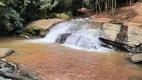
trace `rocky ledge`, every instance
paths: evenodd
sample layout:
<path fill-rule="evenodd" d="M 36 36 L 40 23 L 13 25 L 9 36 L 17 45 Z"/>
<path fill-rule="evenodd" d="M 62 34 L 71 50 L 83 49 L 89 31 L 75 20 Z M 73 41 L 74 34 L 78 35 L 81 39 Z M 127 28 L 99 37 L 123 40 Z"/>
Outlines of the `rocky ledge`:
<path fill-rule="evenodd" d="M 25 32 L 30 34 L 34 36 L 38 36 L 37 35 L 42 37 L 46 36 L 45 35 L 53 25 L 57 25 L 56 24 L 61 22 L 65 20 L 56 18 L 54 19 L 44 19 L 35 21 L 27 25 L 25 29 Z"/>
<path fill-rule="evenodd" d="M 16 63 L 14 63 L 4 60 L 6 59 L 1 59 L 4 58 L 14 53 L 15 53 L 15 51 L 7 48 L 0 48 L 0 80 L 38 80 L 36 77 L 27 72 L 23 69 L 22 70 L 22 66 L 21 68 L 20 65 Z"/>
<path fill-rule="evenodd" d="M 128 60 L 129 60 L 134 63 L 141 63 L 142 61 L 142 27 L 140 26 L 125 26 L 122 24 L 118 24 L 104 23 L 102 29 L 101 29 L 104 36 L 105 37 L 100 37 L 100 39 L 102 42 L 102 46 L 106 46 L 105 47 L 116 49 L 114 50 L 126 51 L 130 53 L 131 53 L 129 57 L 128 56 Z"/>
<path fill-rule="evenodd" d="M 125 26 L 121 24 L 114 24 L 108 23 L 104 23 L 102 29 L 103 34 L 104 32 L 105 37 L 100 37 L 100 39 L 103 43 L 102 45 L 104 46 L 111 47 L 115 48 L 119 50 L 123 50 L 127 51 L 131 53 L 142 53 L 142 27 L 130 26 Z"/>

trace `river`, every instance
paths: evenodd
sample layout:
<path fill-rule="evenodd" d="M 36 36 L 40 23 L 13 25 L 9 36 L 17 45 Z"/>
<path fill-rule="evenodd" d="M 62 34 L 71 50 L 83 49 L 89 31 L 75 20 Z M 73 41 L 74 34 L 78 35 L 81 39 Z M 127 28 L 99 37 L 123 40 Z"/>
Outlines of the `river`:
<path fill-rule="evenodd" d="M 16 53 L 6 58 L 9 61 L 15 62 L 20 64 L 22 67 L 38 77 L 41 80 L 142 80 L 142 65 L 138 64 L 134 64 L 130 62 L 126 59 L 129 53 L 118 51 L 108 49 L 102 46 L 101 47 L 101 42 L 99 39 L 100 36 L 105 37 L 102 33 L 99 27 L 96 27 L 92 22 L 84 21 L 76 21 L 72 20 L 74 21 L 66 21 L 58 24 L 52 27 L 44 38 L 38 39 L 34 39 L 26 40 L 22 38 L 12 37 L 6 37 L 0 38 L 0 48 L 10 48 L 16 51 Z M 64 44 L 59 44 L 61 42 Z"/>
<path fill-rule="evenodd" d="M 26 43 L 24 39 L 11 37 L 0 38 L 0 48 L 11 48 L 16 51 L 16 54 L 14 54 L 6 58 L 7 60 L 21 64 L 22 66 L 23 67 L 34 74 L 41 80 L 142 80 L 142 65 L 137 65 L 130 62 L 126 59 L 126 57 L 128 53 L 115 51 L 111 51 L 106 53 L 96 52 L 92 52 L 79 50 L 68 48 L 64 46 L 54 43 L 51 44 L 47 43 L 48 44 L 42 43 Z"/>

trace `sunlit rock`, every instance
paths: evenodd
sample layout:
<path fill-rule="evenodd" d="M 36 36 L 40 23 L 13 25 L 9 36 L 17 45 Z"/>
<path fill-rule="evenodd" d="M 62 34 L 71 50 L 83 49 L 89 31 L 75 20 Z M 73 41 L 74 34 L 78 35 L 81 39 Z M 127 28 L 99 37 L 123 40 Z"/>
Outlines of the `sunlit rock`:
<path fill-rule="evenodd" d="M 115 41 L 117 37 L 118 34 L 120 33 L 121 25 L 108 23 L 104 23 L 103 26 L 103 28 L 102 29 L 105 35 L 105 39 L 112 40 L 110 41 Z"/>
<path fill-rule="evenodd" d="M 138 63 L 142 62 L 142 53 L 138 54 L 133 54 L 130 58 L 133 63 Z"/>
<path fill-rule="evenodd" d="M 39 35 L 40 33 L 40 32 L 44 31 L 48 31 L 53 25 L 57 25 L 56 24 L 61 22 L 65 20 L 59 19 L 41 19 L 43 20 L 38 20 L 33 22 L 26 26 L 25 31 L 25 32 L 29 33 L 33 35 Z"/>
<path fill-rule="evenodd" d="M 128 40 L 127 44 L 132 45 L 140 45 L 138 44 L 142 43 L 142 28 L 138 27 L 134 27 L 130 26 L 128 28 Z"/>
<path fill-rule="evenodd" d="M 12 54 L 13 52 L 14 54 L 14 51 L 8 48 L 0 48 L 0 58 L 3 58 L 8 56 Z"/>

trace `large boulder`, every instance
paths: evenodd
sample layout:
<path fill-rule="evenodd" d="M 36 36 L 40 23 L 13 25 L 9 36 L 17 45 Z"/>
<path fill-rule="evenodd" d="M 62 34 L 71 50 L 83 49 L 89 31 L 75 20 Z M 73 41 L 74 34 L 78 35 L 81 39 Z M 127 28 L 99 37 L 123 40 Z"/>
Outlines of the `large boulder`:
<path fill-rule="evenodd" d="M 14 51 L 8 48 L 0 48 L 0 58 L 4 58 L 14 53 Z"/>
<path fill-rule="evenodd" d="M 128 28 L 128 35 L 127 33 L 128 38 L 126 43 L 124 43 L 128 45 L 127 48 L 129 51 L 129 52 L 134 53 L 142 53 L 142 27 L 140 27 L 136 26 L 138 27 L 130 26 Z"/>
<path fill-rule="evenodd" d="M 136 45 L 140 45 L 138 44 L 142 43 L 142 27 L 137 27 L 129 26 L 128 29 L 128 39 L 127 44 L 129 45 L 133 45 L 131 46 Z"/>
<path fill-rule="evenodd" d="M 58 19 L 54 18 L 56 19 L 44 19 L 35 21 L 29 24 L 25 27 L 25 32 L 29 33 L 33 35 L 38 35 L 42 32 L 46 32 L 47 31 L 53 26 L 65 20 L 61 19 Z"/>
<path fill-rule="evenodd" d="M 102 28 L 103 34 L 104 32 L 105 37 L 100 37 L 102 42 L 103 42 L 103 45 L 108 46 L 108 45 L 113 46 L 110 48 L 114 47 L 118 49 L 119 48 L 132 53 L 142 53 L 142 27 L 138 27 L 137 25 L 137 27 L 129 26 L 128 27 L 123 25 L 112 24 L 108 23 L 104 23 Z"/>
<path fill-rule="evenodd" d="M 134 63 L 141 63 L 142 61 L 142 53 L 138 54 L 134 54 L 130 56 L 130 60 Z"/>
<path fill-rule="evenodd" d="M 117 36 L 120 32 L 122 25 L 114 24 L 108 23 L 104 23 L 102 29 L 103 32 L 105 36 L 106 37 L 102 37 L 108 40 L 115 41 L 117 37 Z"/>

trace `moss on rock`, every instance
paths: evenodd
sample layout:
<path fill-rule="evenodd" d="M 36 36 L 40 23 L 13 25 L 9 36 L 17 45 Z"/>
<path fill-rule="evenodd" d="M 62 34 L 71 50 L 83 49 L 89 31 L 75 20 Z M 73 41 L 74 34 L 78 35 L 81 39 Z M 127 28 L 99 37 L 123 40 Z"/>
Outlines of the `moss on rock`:
<path fill-rule="evenodd" d="M 50 28 L 55 25 L 65 20 L 61 19 L 41 19 L 43 20 L 38 20 L 31 23 L 26 26 L 24 30 L 25 30 L 25 32 L 30 34 L 34 36 L 37 36 L 48 31 L 49 31 Z"/>

